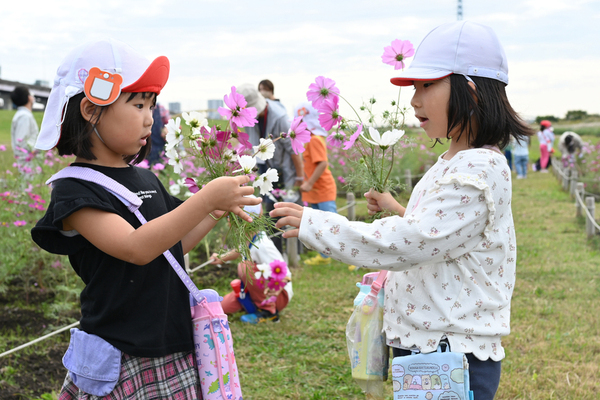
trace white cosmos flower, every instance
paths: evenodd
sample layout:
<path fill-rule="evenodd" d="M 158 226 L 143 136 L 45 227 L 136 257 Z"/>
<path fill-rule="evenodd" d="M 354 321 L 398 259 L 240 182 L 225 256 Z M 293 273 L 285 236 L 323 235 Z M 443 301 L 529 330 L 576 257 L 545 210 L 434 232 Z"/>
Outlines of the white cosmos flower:
<path fill-rule="evenodd" d="M 190 148 L 191 148 L 197 151 L 200 151 L 201 149 L 200 144 L 199 146 L 198 140 L 189 140 L 189 143 L 188 141 Z"/>
<path fill-rule="evenodd" d="M 239 163 L 241 167 L 242 168 L 233 172 L 236 172 L 243 171 L 245 175 L 246 174 L 250 174 L 255 166 L 256 164 L 256 158 L 248 155 L 241 155 L 243 156 L 238 156 L 238 163 Z"/>
<path fill-rule="evenodd" d="M 175 183 L 177 184 L 170 185 L 169 190 L 170 194 L 174 196 L 177 196 L 180 192 L 181 188 L 179 184 Z"/>
<path fill-rule="evenodd" d="M 183 139 L 183 135 L 181 134 L 181 130 L 180 126 L 181 120 L 179 116 L 175 120 L 171 119 L 168 122 L 166 126 L 168 131 L 165 139 L 167 143 L 166 144 L 166 149 L 175 148 Z"/>
<path fill-rule="evenodd" d="M 165 154 L 168 159 L 168 164 L 173 166 L 174 168 L 174 172 L 178 174 L 183 170 L 183 166 L 181 162 L 181 158 L 179 154 L 177 152 L 175 148 L 171 148 L 166 150 Z"/>
<path fill-rule="evenodd" d="M 193 129 L 198 129 L 203 126 L 208 126 L 208 122 L 207 119 L 201 117 L 203 115 L 195 111 L 193 111 L 189 113 L 189 114 L 185 112 L 181 113 L 187 125 L 191 127 Z"/>
<path fill-rule="evenodd" d="M 264 161 L 271 159 L 273 157 L 275 150 L 275 145 L 271 139 L 265 139 L 261 138 L 258 146 L 253 146 L 253 149 L 256 156 L 257 157 Z"/>
<path fill-rule="evenodd" d="M 369 126 L 369 133 L 372 140 L 368 139 L 362 134 L 364 139 L 369 143 L 378 146 L 382 148 L 386 148 L 395 144 L 404 135 L 405 131 L 393 129 L 392 131 L 387 131 L 382 135 L 375 129 Z"/>
<path fill-rule="evenodd" d="M 259 187 L 260 193 L 261 195 L 265 195 L 270 192 L 273 188 L 273 182 L 277 182 L 279 178 L 278 174 L 276 169 L 268 168 L 266 172 L 258 177 L 253 183 L 253 187 Z"/>

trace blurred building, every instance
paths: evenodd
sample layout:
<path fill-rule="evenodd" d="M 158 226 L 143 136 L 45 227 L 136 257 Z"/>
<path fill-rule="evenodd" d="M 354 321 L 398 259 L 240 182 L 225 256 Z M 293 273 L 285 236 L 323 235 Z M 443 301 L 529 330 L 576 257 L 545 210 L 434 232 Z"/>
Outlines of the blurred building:
<path fill-rule="evenodd" d="M 168 102 L 168 107 L 170 114 L 180 114 L 181 112 L 181 103 L 179 102 L 170 102 L 169 104 Z"/>
<path fill-rule="evenodd" d="M 219 99 L 215 99 L 211 100 L 208 100 L 208 114 L 207 118 L 210 119 L 221 119 L 221 115 L 217 111 L 219 107 L 223 107 L 225 105 L 224 104 L 223 100 Z"/>

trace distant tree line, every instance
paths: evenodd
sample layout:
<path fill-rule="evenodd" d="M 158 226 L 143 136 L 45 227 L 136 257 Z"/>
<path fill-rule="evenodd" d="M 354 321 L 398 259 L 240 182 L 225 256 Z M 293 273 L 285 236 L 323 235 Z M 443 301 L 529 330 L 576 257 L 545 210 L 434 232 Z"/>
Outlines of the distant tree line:
<path fill-rule="evenodd" d="M 589 114 L 585 111 L 581 110 L 571 110 L 566 113 L 565 118 L 561 121 L 579 121 L 588 119 L 593 118 L 600 118 L 600 114 Z M 562 120 L 552 115 L 547 115 L 545 116 L 537 116 L 535 120 L 536 123 L 540 123 L 543 120 L 548 120 L 552 122 L 558 122 Z"/>

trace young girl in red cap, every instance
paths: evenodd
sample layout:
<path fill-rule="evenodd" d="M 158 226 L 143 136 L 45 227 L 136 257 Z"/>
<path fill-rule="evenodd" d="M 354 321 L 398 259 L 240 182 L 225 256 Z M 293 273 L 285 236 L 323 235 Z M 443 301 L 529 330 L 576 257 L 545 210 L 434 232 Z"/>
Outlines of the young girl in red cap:
<path fill-rule="evenodd" d="M 506 56 L 494 32 L 488 27 L 464 21 L 439 26 L 429 33 L 420 45 L 409 68 L 391 80 L 394 85 L 404 86 L 413 85 L 415 89 L 411 104 L 426 134 L 437 142 L 448 139 L 449 147 L 415 187 L 405 208 L 388 193 L 368 192 L 366 196 L 370 215 L 387 209 L 393 215 L 368 223 L 349 221 L 342 216 L 280 202 L 270 215 L 280 217 L 277 226 L 289 225 L 298 228 L 285 233 L 285 237 L 298 236 L 308 247 L 325 252 L 342 262 L 372 269 L 388 270 L 385 296 L 383 328 L 395 356 L 405 356 L 416 350 L 426 353 L 436 351 L 441 342 L 448 343 L 452 351 L 465 353 L 469 362 L 471 387 L 477 400 L 493 399 L 500 380 L 501 362 L 505 355 L 500 338 L 510 333 L 510 302 L 515 281 L 516 259 L 516 241 L 511 208 L 511 174 L 502 149 L 513 135 L 519 141 L 532 133 L 510 106 L 505 91 L 508 82 Z"/>
<path fill-rule="evenodd" d="M 547 168 L 549 164 L 551 155 L 553 150 L 554 134 L 552 130 L 552 123 L 548 120 L 542 120 L 540 123 L 540 129 L 537 133 L 540 149 L 540 171 L 544 173 L 548 172 Z"/>
<path fill-rule="evenodd" d="M 60 394 L 59 399 L 87 398 L 91 395 L 116 399 L 130 398 L 201 399 L 195 359 L 189 298 L 189 292 L 162 253 L 169 249 L 182 266 L 183 255 L 194 247 L 216 223 L 209 213 L 217 217 L 228 211 L 250 220 L 241 207 L 260 203 L 259 199 L 243 197 L 253 193 L 246 176 L 215 179 L 184 202 L 170 195 L 151 171 L 133 166 L 145 158 L 149 151 L 153 109 L 158 95 L 168 79 L 169 63 L 165 56 L 150 62 L 123 43 L 109 40 L 91 43 L 77 48 L 68 55 L 58 69 L 36 146 L 44 151 L 56 147 L 60 155 L 76 155 L 73 165 L 98 171 L 115 180 L 144 200 L 139 210 L 149 223 L 143 224 L 112 194 L 97 184 L 71 178 L 55 181 L 51 202 L 45 215 L 32 231 L 33 240 L 47 251 L 68 255 L 71 265 L 86 285 L 81 294 L 81 330 L 72 330 L 71 344 L 63 361 L 69 370 Z"/>

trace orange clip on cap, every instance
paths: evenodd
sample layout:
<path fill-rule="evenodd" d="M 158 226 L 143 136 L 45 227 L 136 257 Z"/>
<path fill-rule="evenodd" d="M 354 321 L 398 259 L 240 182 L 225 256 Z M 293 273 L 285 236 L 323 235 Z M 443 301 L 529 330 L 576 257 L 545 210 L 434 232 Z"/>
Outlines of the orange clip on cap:
<path fill-rule="evenodd" d="M 84 83 L 84 91 L 87 98 L 93 103 L 100 106 L 105 106 L 111 104 L 119 97 L 121 90 L 121 84 L 123 80 L 122 76 L 118 74 L 113 74 L 103 71 L 96 67 L 90 69 L 89 74 Z"/>

